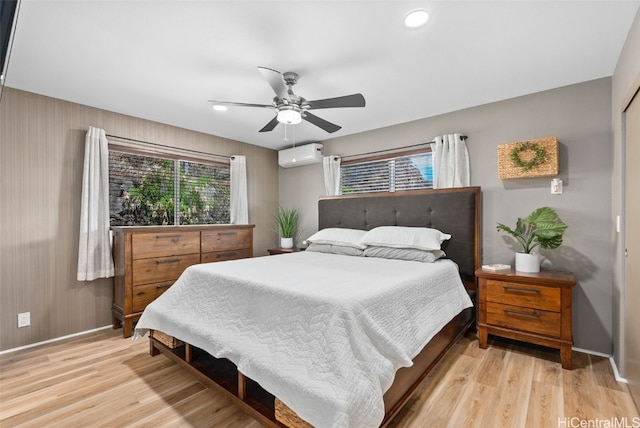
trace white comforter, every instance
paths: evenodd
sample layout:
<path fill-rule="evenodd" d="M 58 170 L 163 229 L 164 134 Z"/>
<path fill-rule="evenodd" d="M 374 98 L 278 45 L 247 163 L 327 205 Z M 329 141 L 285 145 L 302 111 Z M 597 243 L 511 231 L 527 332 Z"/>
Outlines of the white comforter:
<path fill-rule="evenodd" d="M 291 254 L 198 265 L 189 267 L 171 288 L 146 308 L 136 327 L 135 337 L 143 336 L 150 329 L 157 329 L 202 349 L 219 358 L 227 358 L 236 364 L 240 372 L 251 378 L 316 427 L 374 427 L 380 424 L 384 416 L 383 394 L 391 386 L 397 368 L 411 365 L 413 359 L 430 339 L 459 312 L 472 304 L 459 278 L 457 266 L 449 260 L 426 263 L 304 252 Z"/>

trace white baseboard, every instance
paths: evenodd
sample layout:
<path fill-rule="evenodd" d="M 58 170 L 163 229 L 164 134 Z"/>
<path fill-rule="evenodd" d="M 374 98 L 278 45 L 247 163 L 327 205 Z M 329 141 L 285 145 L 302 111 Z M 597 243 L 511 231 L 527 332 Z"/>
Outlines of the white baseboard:
<path fill-rule="evenodd" d="M 599 352 L 595 351 L 588 350 L 575 347 L 572 347 L 572 350 L 576 350 L 575 351 L 607 358 L 608 358 L 610 363 L 613 370 L 616 381 L 624 383 L 628 383 L 627 379 L 621 376 L 614 359 L 612 355 Z"/>
<path fill-rule="evenodd" d="M 94 329 L 76 333 L 60 337 L 39 342 L 27 345 L 6 350 L 0 351 L 0 355 L 8 354 L 22 350 L 42 345 L 59 341 L 66 339 L 75 337 L 107 329 L 112 328 L 112 324 Z"/>
<path fill-rule="evenodd" d="M 628 380 L 620 375 L 619 371 L 615 362 L 615 361 L 612 356 L 608 359 L 610 359 L 610 363 L 612 367 L 616 381 L 628 384 Z"/>

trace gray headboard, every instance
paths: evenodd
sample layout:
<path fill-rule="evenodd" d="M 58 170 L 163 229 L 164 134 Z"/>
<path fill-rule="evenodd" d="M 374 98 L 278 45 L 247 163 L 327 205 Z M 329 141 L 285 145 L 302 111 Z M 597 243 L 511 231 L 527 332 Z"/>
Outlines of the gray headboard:
<path fill-rule="evenodd" d="M 474 276 L 474 270 L 480 267 L 481 232 L 480 227 L 480 187 L 467 187 L 465 188 L 439 189 L 390 193 L 377 193 L 328 197 L 319 200 L 319 229 L 337 227 L 369 230 L 378 226 L 397 226 L 430 227 L 452 235 L 444 248 L 448 258 L 454 260 L 459 266 L 461 275 L 469 278 Z"/>

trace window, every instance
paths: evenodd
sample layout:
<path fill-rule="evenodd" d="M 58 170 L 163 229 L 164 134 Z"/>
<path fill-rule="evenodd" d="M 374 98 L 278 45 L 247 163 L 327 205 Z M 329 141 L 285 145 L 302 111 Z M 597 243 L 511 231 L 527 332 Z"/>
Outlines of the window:
<path fill-rule="evenodd" d="M 165 158 L 111 150 L 109 154 L 110 220 L 112 226 L 126 226 L 230 223 L 230 172 L 229 165 L 213 163 L 205 163 Z"/>
<path fill-rule="evenodd" d="M 379 157 L 343 162 L 341 166 L 340 176 L 341 182 L 341 194 L 381 192 L 386 191 L 390 192 L 431 188 L 433 187 L 433 175 L 432 156 L 431 152 L 398 153 L 381 158 Z"/>

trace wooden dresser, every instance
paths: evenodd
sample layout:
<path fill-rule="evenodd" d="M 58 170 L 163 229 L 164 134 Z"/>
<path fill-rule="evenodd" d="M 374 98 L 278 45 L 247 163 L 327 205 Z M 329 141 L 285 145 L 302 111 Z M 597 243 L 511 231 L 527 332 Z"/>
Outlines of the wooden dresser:
<path fill-rule="evenodd" d="M 187 226 L 151 226 L 113 227 L 113 254 L 115 269 L 112 312 L 114 329 L 123 326 L 123 337 L 131 337 L 134 325 L 147 305 L 169 288 L 186 268 L 194 264 L 253 257 L 253 225 L 189 225 Z"/>
<path fill-rule="evenodd" d="M 488 335 L 491 334 L 559 349 L 562 368 L 571 369 L 572 325 L 572 289 L 576 282 L 573 274 L 569 272 L 550 272 L 528 273 L 511 270 L 493 272 L 477 269 L 476 274 L 479 280 L 479 316 L 478 329 L 480 348 L 486 348 Z"/>

